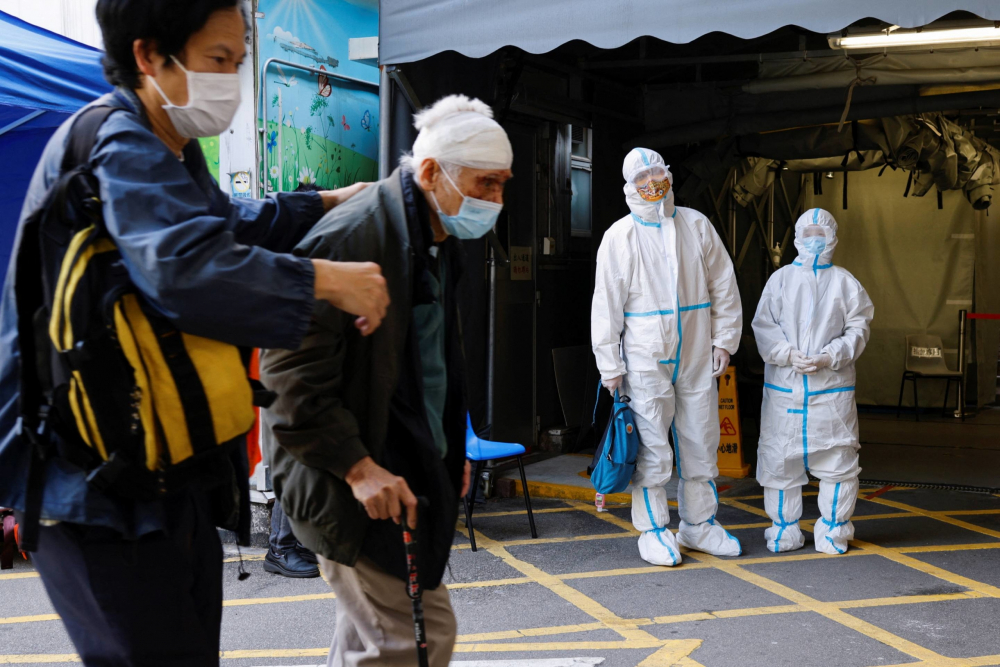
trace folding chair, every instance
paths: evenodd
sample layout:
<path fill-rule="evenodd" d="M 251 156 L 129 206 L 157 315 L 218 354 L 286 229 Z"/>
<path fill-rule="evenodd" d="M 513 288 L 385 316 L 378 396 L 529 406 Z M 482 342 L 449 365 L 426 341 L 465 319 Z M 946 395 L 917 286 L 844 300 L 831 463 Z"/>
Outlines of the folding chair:
<path fill-rule="evenodd" d="M 917 381 L 929 379 L 946 379 L 946 390 L 942 412 L 947 413 L 949 391 L 952 382 L 961 383 L 962 375 L 961 371 L 953 371 L 948 368 L 943 356 L 943 344 L 940 336 L 922 335 L 906 335 L 906 347 L 905 368 L 902 378 L 897 411 L 897 419 L 900 415 L 906 381 L 913 381 L 914 412 L 919 422 L 920 410 L 918 400 Z"/>
<path fill-rule="evenodd" d="M 521 444 L 487 441 L 479 438 L 473 429 L 470 416 L 467 414 L 467 432 L 466 455 L 469 460 L 475 462 L 475 467 L 467 495 L 463 499 L 467 527 L 473 553 L 477 550 L 472 518 L 478 485 L 485 463 L 491 460 L 515 456 L 518 464 L 532 538 L 537 538 L 537 534 L 522 460 L 522 456 L 526 450 Z"/>

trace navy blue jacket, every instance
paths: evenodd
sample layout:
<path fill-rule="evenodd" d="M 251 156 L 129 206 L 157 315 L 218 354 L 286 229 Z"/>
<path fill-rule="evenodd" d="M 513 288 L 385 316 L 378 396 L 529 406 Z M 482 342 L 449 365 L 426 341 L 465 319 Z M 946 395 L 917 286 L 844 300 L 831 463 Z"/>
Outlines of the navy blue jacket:
<path fill-rule="evenodd" d="M 210 174 L 197 142 L 189 142 L 180 161 L 152 131 L 133 92 L 119 89 L 94 103 L 120 107 L 100 127 L 90 161 L 100 185 L 106 227 L 122 254 L 131 279 L 151 305 L 183 331 L 241 346 L 294 349 L 301 343 L 314 309 L 314 274 L 311 261 L 288 254 L 325 212 L 318 193 L 286 193 L 264 200 L 232 199 L 222 192 Z M 163 503 L 123 501 L 100 494 L 86 484 L 85 472 L 59 459 L 47 464 L 42 519 L 104 526 L 134 537 L 163 527 Z M 0 506 L 23 510 L 30 451 L 19 436 L 19 349 L 12 259 L 0 303 Z M 12 258 L 17 256 L 25 219 L 41 204 L 49 187 L 58 177 L 72 117 L 58 129 L 49 142 L 35 170 L 22 211 Z"/>

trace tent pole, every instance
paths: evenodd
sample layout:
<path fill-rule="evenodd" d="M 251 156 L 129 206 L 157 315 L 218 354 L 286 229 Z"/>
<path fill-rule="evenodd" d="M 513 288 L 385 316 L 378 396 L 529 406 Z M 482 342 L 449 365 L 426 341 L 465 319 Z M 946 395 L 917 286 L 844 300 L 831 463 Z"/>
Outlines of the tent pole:
<path fill-rule="evenodd" d="M 45 113 L 45 110 L 36 110 L 17 120 L 1 128 L 0 129 L 0 136 L 36 118 Z"/>

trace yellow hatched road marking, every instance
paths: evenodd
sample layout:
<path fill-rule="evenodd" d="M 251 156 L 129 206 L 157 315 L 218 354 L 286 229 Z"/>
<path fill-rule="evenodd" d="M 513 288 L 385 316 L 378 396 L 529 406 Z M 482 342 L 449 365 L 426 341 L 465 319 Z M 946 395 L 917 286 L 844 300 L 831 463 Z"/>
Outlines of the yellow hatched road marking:
<path fill-rule="evenodd" d="M 942 660 L 944 656 L 844 612 L 833 603 L 824 603 L 777 582 L 745 570 L 731 561 L 725 561 L 706 555 L 709 560 L 720 570 L 806 608 L 855 631 L 913 657 L 923 660 Z"/>
<path fill-rule="evenodd" d="M 670 656 L 676 657 L 688 654 L 702 644 L 699 640 L 672 640 L 664 641 L 639 628 L 637 623 L 620 617 L 593 599 L 568 585 L 558 577 L 547 573 L 531 564 L 516 558 L 502 545 L 477 532 L 477 537 L 487 551 L 500 558 L 506 563 L 572 604 L 623 637 L 630 646 L 636 648 L 647 648 L 670 647 L 677 651 Z M 544 648 L 553 645 L 540 644 L 533 648 L 522 644 L 463 644 L 463 649 L 468 646 L 472 652 L 486 650 L 482 647 L 505 647 L 501 650 L 513 651 L 550 650 L 564 650 L 564 648 Z M 591 643 L 583 642 L 570 645 L 575 649 L 592 649 L 612 647 L 627 648 L 620 643 Z M 614 524 L 617 517 L 605 519 Z M 561 647 L 568 646 L 562 642 Z"/>
<path fill-rule="evenodd" d="M 33 571 L 31 572 L 21 572 L 0 574 L 0 581 L 7 580 L 23 579 L 32 578 L 39 578 L 39 574 Z"/>
<path fill-rule="evenodd" d="M 880 497 L 868 501 L 882 505 L 906 510 L 916 515 L 927 517 L 991 537 L 1000 538 L 1000 531 L 991 530 L 980 526 L 953 518 L 946 513 L 926 511 L 906 504 Z"/>

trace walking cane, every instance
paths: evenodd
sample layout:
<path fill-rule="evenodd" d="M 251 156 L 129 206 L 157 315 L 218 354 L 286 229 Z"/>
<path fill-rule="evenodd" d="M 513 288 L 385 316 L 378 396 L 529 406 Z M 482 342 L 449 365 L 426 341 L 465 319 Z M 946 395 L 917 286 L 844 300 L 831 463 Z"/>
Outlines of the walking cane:
<path fill-rule="evenodd" d="M 409 526 L 404 515 L 400 522 L 405 551 L 408 576 L 406 584 L 407 595 L 411 599 L 418 663 L 419 667 L 428 667 L 427 640 L 418 567 L 417 550 L 417 541 L 414 532 Z M 428 500 L 424 497 L 418 497 L 418 508 L 429 504 Z"/>

